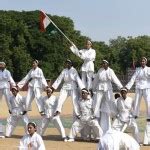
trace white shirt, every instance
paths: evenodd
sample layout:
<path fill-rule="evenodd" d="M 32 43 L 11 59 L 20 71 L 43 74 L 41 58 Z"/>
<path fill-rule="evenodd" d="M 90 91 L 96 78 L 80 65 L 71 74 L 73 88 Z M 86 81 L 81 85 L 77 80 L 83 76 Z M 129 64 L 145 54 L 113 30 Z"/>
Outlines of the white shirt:
<path fill-rule="evenodd" d="M 122 132 L 110 129 L 111 130 L 109 130 L 102 136 L 98 145 L 98 149 L 96 150 L 121 150 L 122 148 L 126 150 L 140 150 L 140 146 L 139 145 L 134 138 L 127 134 Z"/>
<path fill-rule="evenodd" d="M 82 59 L 83 61 L 84 59 L 84 62 L 81 68 L 81 71 L 89 72 L 90 71 L 94 72 L 94 65 L 93 61 L 95 61 L 96 53 L 94 49 L 90 48 L 91 49 L 87 49 L 77 50 L 79 49 L 75 46 L 71 46 L 70 48 L 72 52 Z"/>
<path fill-rule="evenodd" d="M 77 83 L 80 88 L 81 90 L 82 88 L 83 90 L 84 86 L 78 74 L 78 73 L 74 67 L 72 67 L 69 69 L 67 68 L 63 70 L 59 76 L 53 84 L 52 87 L 55 89 L 57 89 L 61 82 L 64 81 L 62 89 L 69 90 L 77 89 Z"/>
<path fill-rule="evenodd" d="M 42 100 L 44 103 L 44 111 L 47 118 L 53 117 L 56 110 L 56 107 L 58 103 L 57 98 L 56 96 L 52 95 L 48 98 L 47 96 L 46 96 L 42 98 Z"/>
<path fill-rule="evenodd" d="M 12 86 L 16 86 L 16 84 L 13 79 L 10 72 L 6 69 L 2 70 L 4 71 L 0 70 L 0 89 L 6 88 L 10 88 L 10 83 Z"/>
<path fill-rule="evenodd" d="M 134 82 L 135 84 L 135 88 L 138 89 L 146 89 L 150 88 L 150 67 L 145 66 L 143 69 L 142 67 L 136 68 L 136 70 L 131 79 L 126 86 L 128 90 L 129 89 L 133 86 Z"/>
<path fill-rule="evenodd" d="M 43 141 L 41 136 L 35 132 L 31 137 L 29 134 L 28 134 L 24 136 L 23 137 L 20 142 L 19 150 L 28 150 L 28 147 L 30 143 L 32 146 L 31 150 L 45 150 L 44 142 Z"/>
<path fill-rule="evenodd" d="M 28 86 L 31 87 L 36 88 L 36 87 L 40 88 L 47 87 L 48 86 L 45 78 L 43 74 L 43 71 L 38 67 L 35 69 L 31 69 L 25 77 L 17 84 L 19 88 L 22 88 L 29 80 L 29 79 L 33 78 L 32 79 L 29 83 Z"/>
<path fill-rule="evenodd" d="M 21 112 L 25 110 L 25 98 L 24 98 L 18 93 L 16 96 L 16 98 L 13 94 L 10 98 L 10 102 L 12 115 L 16 115 L 14 116 L 19 115 L 20 115 Z"/>
<path fill-rule="evenodd" d="M 117 103 L 118 116 L 120 120 L 124 122 L 128 122 L 130 119 L 131 114 L 132 116 L 133 103 L 133 99 L 130 97 L 126 97 L 125 101 L 122 97 L 119 97 Z"/>
<path fill-rule="evenodd" d="M 108 67 L 108 68 L 106 71 L 104 68 L 100 68 L 95 77 L 92 86 L 93 84 L 93 90 L 100 90 L 105 91 L 110 90 L 112 89 L 112 85 L 111 82 L 113 82 L 117 85 L 119 89 L 123 87 L 121 83 L 117 77 L 112 69 Z"/>
<path fill-rule="evenodd" d="M 81 115 L 81 120 L 83 121 L 87 121 L 92 118 L 91 117 L 93 114 L 93 100 L 92 99 L 88 99 L 86 100 L 82 99 L 81 101 L 80 99 L 79 106 L 79 107 Z"/>

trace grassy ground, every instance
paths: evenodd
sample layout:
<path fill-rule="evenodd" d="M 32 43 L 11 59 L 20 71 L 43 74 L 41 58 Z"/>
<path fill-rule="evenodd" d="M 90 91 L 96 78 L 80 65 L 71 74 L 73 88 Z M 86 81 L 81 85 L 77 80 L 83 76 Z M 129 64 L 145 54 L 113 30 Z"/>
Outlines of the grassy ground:
<path fill-rule="evenodd" d="M 50 124 L 48 129 L 47 129 L 45 134 L 43 138 L 47 150 L 77 150 L 75 149 L 82 150 L 96 150 L 97 144 L 93 142 L 89 142 L 77 141 L 73 143 L 68 143 L 61 141 L 61 138 L 58 132 L 53 126 L 54 125 Z M 21 138 L 24 134 L 24 130 L 22 126 L 22 123 L 20 122 L 14 132 L 12 137 L 8 139 L 0 139 L 0 150 L 4 150 L 2 149 L 9 150 L 17 150 L 18 148 L 19 142 Z M 72 121 L 72 103 L 69 97 L 65 102 L 62 113 L 62 118 L 61 116 L 67 135 L 69 132 L 69 128 L 71 127 Z M 142 99 L 141 108 L 141 112 L 140 116 L 138 120 L 138 123 L 140 131 L 141 137 L 143 137 L 143 134 L 145 126 L 145 104 Z M 8 113 L 7 107 L 5 102 L 3 99 L 1 103 L 0 101 L 0 118 L 5 126 L 6 123 L 6 119 L 9 114 Z M 35 102 L 33 102 L 32 106 L 32 110 L 33 111 L 29 112 L 30 119 L 35 121 L 38 122 L 40 118 L 40 116 L 37 110 L 37 108 L 35 104 Z M 141 150 L 150 150 L 150 147 L 141 147 Z M 26 93 L 25 92 L 21 92 L 21 95 L 26 95 Z M 135 96 L 133 95 L 135 94 L 130 94 L 131 97 Z M 54 93 L 57 95 L 58 95 L 58 93 Z"/>

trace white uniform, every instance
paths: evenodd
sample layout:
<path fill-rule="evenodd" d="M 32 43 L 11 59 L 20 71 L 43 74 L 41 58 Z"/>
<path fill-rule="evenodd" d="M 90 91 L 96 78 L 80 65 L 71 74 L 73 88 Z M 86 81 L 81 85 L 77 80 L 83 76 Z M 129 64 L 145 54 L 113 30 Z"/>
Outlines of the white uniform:
<path fill-rule="evenodd" d="M 108 129 L 110 126 L 110 117 L 109 117 L 112 110 L 110 110 L 111 107 L 109 106 L 113 103 L 110 101 L 112 101 L 114 96 L 113 95 L 113 91 L 112 84 L 111 82 L 115 83 L 119 89 L 123 87 L 119 80 L 112 69 L 108 67 L 108 68 L 106 71 L 104 68 L 100 68 L 98 72 L 95 77 L 94 81 L 93 82 L 93 89 L 96 93 L 95 94 L 95 104 L 94 115 L 98 117 L 99 117 L 100 112 L 101 110 L 101 119 L 100 123 L 103 130 L 104 131 L 108 130 Z"/>
<path fill-rule="evenodd" d="M 70 46 L 71 51 L 83 60 L 84 60 L 84 64 L 83 62 L 81 69 L 82 75 L 82 81 L 86 88 L 89 89 L 92 87 L 92 81 L 94 70 L 94 63 L 96 55 L 96 53 L 94 49 L 90 48 L 91 49 L 86 49 L 78 50 L 76 46 L 72 46 L 71 48 Z"/>
<path fill-rule="evenodd" d="M 126 127 L 124 126 L 132 128 L 133 130 L 134 137 L 137 141 L 138 143 L 140 142 L 139 133 L 138 127 L 136 121 L 133 117 L 132 115 L 133 107 L 133 99 L 130 97 L 126 97 L 125 101 L 121 96 L 120 98 L 118 98 L 117 104 L 117 108 L 118 112 L 117 117 L 114 121 L 112 127 L 113 128 L 116 130 L 121 131 L 126 130 L 122 128 Z"/>
<path fill-rule="evenodd" d="M 150 122 L 147 122 L 146 127 L 144 134 L 144 140 L 143 144 L 148 145 L 150 145 Z"/>
<path fill-rule="evenodd" d="M 145 66 L 144 68 L 141 67 L 137 68 L 131 79 L 126 86 L 128 90 L 129 89 L 130 89 L 134 83 L 135 81 L 135 95 L 134 106 L 133 111 L 134 109 L 133 113 L 135 116 L 139 116 L 139 112 L 140 104 L 142 97 L 142 95 L 144 99 L 146 104 L 147 115 L 147 119 L 150 119 L 150 67 Z M 148 121 L 146 127 L 145 132 L 144 141 L 147 141 L 148 138 L 150 141 L 150 137 L 148 136 L 148 132 L 150 132 L 150 127 L 147 127 L 150 125 Z"/>
<path fill-rule="evenodd" d="M 100 139 L 101 135 L 102 137 L 103 132 L 99 124 L 97 119 L 92 119 L 93 115 L 93 101 L 92 99 L 89 99 L 85 100 L 81 100 L 79 103 L 80 112 L 81 118 L 76 120 L 73 124 L 70 131 L 69 137 L 70 139 L 74 139 L 77 134 L 78 133 L 83 129 L 85 125 L 91 126 L 95 134 L 97 139 Z"/>
<path fill-rule="evenodd" d="M 3 95 L 4 95 L 6 100 L 7 105 L 9 110 L 11 110 L 10 101 L 9 103 L 10 89 L 10 83 L 12 87 L 16 86 L 16 84 L 13 79 L 10 72 L 6 69 L 2 70 L 4 71 L 0 70 L 0 98 L 1 100 Z"/>
<path fill-rule="evenodd" d="M 27 112 L 29 110 L 33 99 L 34 99 L 35 96 L 36 100 L 36 103 L 38 107 L 39 112 L 42 112 L 43 110 L 43 102 L 42 104 L 40 97 L 41 99 L 41 95 L 43 88 L 48 86 L 42 71 L 38 66 L 36 69 L 31 69 L 27 75 L 17 84 L 19 88 L 22 88 L 31 78 L 33 79 L 29 82 L 28 87 L 28 91 L 26 99 L 26 108 L 25 108 Z"/>
<path fill-rule="evenodd" d="M 113 130 L 108 130 L 101 138 L 100 142 L 99 142 L 97 150 L 122 150 L 120 149 L 129 150 L 140 150 L 140 146 L 139 145 L 136 141 L 136 140 L 129 135 L 125 133 L 119 131 Z"/>
<path fill-rule="evenodd" d="M 41 136 L 35 132 L 31 137 L 29 134 L 28 134 L 24 136 L 23 137 L 20 141 L 20 143 L 19 150 L 30 150 L 28 149 L 33 150 L 45 150 L 45 146 Z"/>
<path fill-rule="evenodd" d="M 6 132 L 6 136 L 9 137 L 11 136 L 14 130 L 17 125 L 18 121 L 21 119 L 24 123 L 26 134 L 27 132 L 27 126 L 29 122 L 28 116 L 26 114 L 24 115 L 20 114 L 26 109 L 24 109 L 25 103 L 25 98 L 23 98 L 19 93 L 18 95 L 17 93 L 16 98 L 13 94 L 10 98 L 11 109 L 11 113 L 9 117 L 7 119 Z"/>
<path fill-rule="evenodd" d="M 137 116 L 139 115 L 139 112 L 140 104 L 142 96 L 143 96 L 146 103 L 147 113 L 147 118 L 150 119 L 150 67 L 145 66 L 144 68 L 141 67 L 137 68 L 131 79 L 126 86 L 128 90 L 129 89 L 130 89 L 134 83 L 135 81 L 135 96 L 134 111 L 134 115 Z"/>
<path fill-rule="evenodd" d="M 43 97 L 42 101 L 44 102 L 44 112 L 45 114 L 42 119 L 40 124 L 38 133 L 41 135 L 43 135 L 45 131 L 48 126 L 49 122 L 52 121 L 55 126 L 58 130 L 62 136 L 62 138 L 65 138 L 66 137 L 65 130 L 60 119 L 59 115 L 58 115 L 54 117 L 54 113 L 55 113 L 58 102 L 57 97 L 53 95 L 52 94 L 50 98 L 46 97 L 48 96 Z"/>
<path fill-rule="evenodd" d="M 83 86 L 81 79 L 79 77 L 78 73 L 74 67 L 69 68 L 71 69 L 67 69 L 67 68 L 63 70 L 59 76 L 53 84 L 52 87 L 55 89 L 57 89 L 61 82 L 64 81 L 62 88 L 61 88 L 59 97 L 58 101 L 58 105 L 56 109 L 56 111 L 62 112 L 61 111 L 63 104 L 68 96 L 70 95 L 72 98 L 74 109 L 75 114 L 78 115 L 78 104 L 77 106 L 78 96 L 77 85 L 82 89 L 84 88 L 84 84 Z"/>

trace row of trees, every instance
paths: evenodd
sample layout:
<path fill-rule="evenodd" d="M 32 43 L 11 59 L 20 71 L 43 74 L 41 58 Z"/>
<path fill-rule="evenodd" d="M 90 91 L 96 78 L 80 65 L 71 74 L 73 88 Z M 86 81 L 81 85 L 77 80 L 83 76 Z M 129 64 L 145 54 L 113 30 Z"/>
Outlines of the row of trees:
<path fill-rule="evenodd" d="M 7 63 L 7 67 L 11 72 L 15 80 L 18 81 L 28 72 L 31 67 L 31 63 L 33 59 L 39 59 L 40 63 L 46 78 L 55 79 L 63 68 L 63 62 L 68 58 L 72 59 L 76 68 L 79 69 L 82 63 L 82 61 L 72 53 L 69 49 L 70 45 L 63 36 L 56 31 L 50 31 L 43 33 L 40 32 L 39 27 L 39 11 L 32 11 L 28 12 L 22 11 L 23 12 L 9 11 L 0 11 L 0 61 L 4 61 Z M 106 59 L 110 62 L 111 66 L 115 71 L 118 74 L 122 75 L 126 73 L 127 69 L 132 66 L 133 61 L 137 64 L 138 59 L 142 56 L 150 57 L 150 36 L 140 36 L 135 38 L 131 37 L 126 38 L 122 37 L 118 37 L 117 39 L 111 39 L 108 45 L 102 42 L 93 41 L 93 46 L 97 54 L 95 63 L 96 71 L 100 66 L 101 60 Z M 77 46 L 79 49 L 84 47 L 85 41 L 91 38 L 81 35 L 80 31 L 75 30 L 73 21 L 69 18 L 65 17 L 53 16 L 49 16 L 60 28 Z"/>

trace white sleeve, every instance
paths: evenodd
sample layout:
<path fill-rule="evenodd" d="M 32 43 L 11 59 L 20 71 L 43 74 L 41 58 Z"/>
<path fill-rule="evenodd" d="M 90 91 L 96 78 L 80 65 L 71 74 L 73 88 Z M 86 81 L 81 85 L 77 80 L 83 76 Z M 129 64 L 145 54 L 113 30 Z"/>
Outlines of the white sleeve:
<path fill-rule="evenodd" d="M 80 56 L 78 48 L 74 45 L 75 46 L 71 46 L 70 49 L 76 56 L 80 57 Z"/>
<path fill-rule="evenodd" d="M 49 86 L 48 85 L 43 73 L 42 69 L 40 72 L 41 79 L 42 81 L 42 85 L 45 87 Z"/>
<path fill-rule="evenodd" d="M 64 69 L 55 81 L 52 86 L 54 89 L 57 89 L 60 84 L 64 78 Z"/>
<path fill-rule="evenodd" d="M 113 70 L 111 70 L 111 75 L 112 81 L 116 84 L 119 89 L 121 89 L 123 87 L 121 83 L 117 77 Z"/>
<path fill-rule="evenodd" d="M 130 90 L 134 83 L 137 75 L 137 70 L 133 75 L 130 80 L 125 87 L 129 90 Z"/>
<path fill-rule="evenodd" d="M 8 70 L 8 75 L 9 81 L 12 87 L 16 86 L 16 84 L 12 77 L 10 72 Z"/>
<path fill-rule="evenodd" d="M 27 145 L 24 144 L 24 141 L 25 137 L 23 137 L 20 141 L 19 150 L 23 150 L 28 149 Z"/>
<path fill-rule="evenodd" d="M 21 88 L 28 82 L 31 77 L 30 75 L 31 71 L 31 69 L 26 76 L 16 85 L 20 88 Z"/>
<path fill-rule="evenodd" d="M 38 150 L 45 150 L 45 146 L 42 138 L 39 134 L 38 140 L 38 144 L 39 144 Z"/>
<path fill-rule="evenodd" d="M 81 89 L 85 88 L 84 84 L 82 82 L 77 72 L 76 75 L 76 80 L 80 89 Z"/>

